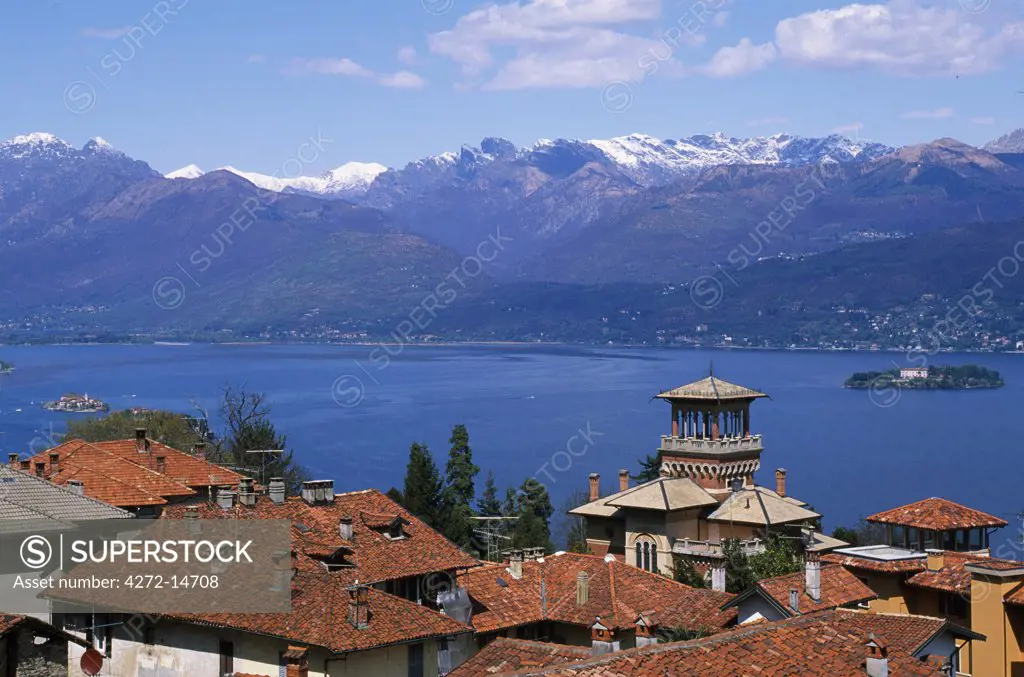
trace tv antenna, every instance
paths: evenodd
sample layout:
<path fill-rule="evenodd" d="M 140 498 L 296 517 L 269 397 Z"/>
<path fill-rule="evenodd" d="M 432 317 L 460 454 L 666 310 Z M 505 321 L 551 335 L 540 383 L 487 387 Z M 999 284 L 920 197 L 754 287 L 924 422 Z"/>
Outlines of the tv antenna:
<path fill-rule="evenodd" d="M 473 533 L 478 537 L 483 540 L 486 552 L 485 559 L 491 562 L 497 562 L 501 549 L 501 541 L 512 541 L 511 537 L 505 533 L 509 523 L 518 520 L 518 516 L 497 516 L 491 517 L 475 516 L 470 518 L 479 523 L 479 527 L 473 529 Z"/>
<path fill-rule="evenodd" d="M 279 456 L 283 455 L 285 450 L 281 449 L 271 449 L 269 450 L 249 450 L 245 451 L 245 454 L 254 454 L 259 456 L 260 460 L 260 468 L 259 481 L 261 486 L 267 487 L 266 476 L 267 457 L 273 455 Z"/>

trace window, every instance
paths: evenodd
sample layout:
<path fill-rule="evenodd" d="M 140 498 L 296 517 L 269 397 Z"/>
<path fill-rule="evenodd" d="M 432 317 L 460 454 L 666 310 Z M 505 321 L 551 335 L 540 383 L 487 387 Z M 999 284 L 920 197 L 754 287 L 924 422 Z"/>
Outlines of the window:
<path fill-rule="evenodd" d="M 393 540 L 402 539 L 404 536 L 401 522 L 397 522 L 390 527 L 388 536 Z"/>
<path fill-rule="evenodd" d="M 408 677 L 424 677 L 424 646 L 422 643 L 409 645 L 408 650 Z"/>
<path fill-rule="evenodd" d="M 658 558 L 657 547 L 652 538 L 648 536 L 644 536 L 637 539 L 635 546 L 636 556 L 636 566 L 647 571 L 658 572 Z"/>
<path fill-rule="evenodd" d="M 965 598 L 960 595 L 952 593 L 941 593 L 939 599 L 939 614 L 945 616 L 951 616 L 963 619 L 967 618 L 967 604 Z"/>
<path fill-rule="evenodd" d="M 219 650 L 220 656 L 220 673 L 221 677 L 229 676 L 233 676 L 235 672 L 233 665 L 233 642 L 221 641 Z"/>

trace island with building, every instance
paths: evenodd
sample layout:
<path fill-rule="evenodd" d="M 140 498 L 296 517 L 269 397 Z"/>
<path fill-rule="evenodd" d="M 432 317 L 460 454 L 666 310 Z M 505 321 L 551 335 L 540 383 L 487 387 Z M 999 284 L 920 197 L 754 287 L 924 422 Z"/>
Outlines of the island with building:
<path fill-rule="evenodd" d="M 109 411 L 109 405 L 101 400 L 90 397 L 86 392 L 83 396 L 75 393 L 69 393 L 62 396 L 56 401 L 44 402 L 43 407 L 48 410 L 60 412 L 83 413 L 100 413 Z"/>
<path fill-rule="evenodd" d="M 9 374 L 14 371 L 14 365 L 10 363 L 0 359 L 0 375 Z"/>
<path fill-rule="evenodd" d="M 998 371 L 971 364 L 957 366 L 905 367 L 882 371 L 856 372 L 844 382 L 844 387 L 858 389 L 876 388 L 884 384 L 891 384 L 904 388 L 952 390 L 989 388 L 1000 388 L 1005 384 Z"/>

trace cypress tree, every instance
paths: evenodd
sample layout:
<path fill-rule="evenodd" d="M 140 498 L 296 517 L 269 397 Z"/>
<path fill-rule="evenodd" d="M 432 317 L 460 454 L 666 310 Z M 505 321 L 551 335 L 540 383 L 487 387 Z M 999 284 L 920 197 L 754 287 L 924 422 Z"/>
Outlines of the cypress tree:
<path fill-rule="evenodd" d="M 483 492 L 477 508 L 479 515 L 487 517 L 494 517 L 502 515 L 502 505 L 498 498 L 493 472 L 488 470 L 488 474 Z"/>
<path fill-rule="evenodd" d="M 452 500 L 468 506 L 472 503 L 475 497 L 475 478 L 481 469 L 472 462 L 472 453 L 469 443 L 469 435 L 465 425 L 460 424 L 453 427 L 450 442 L 451 446 L 446 469 L 447 486 Z"/>
<path fill-rule="evenodd" d="M 426 445 L 422 445 L 414 442 L 411 446 L 403 493 L 404 507 L 432 527 L 439 528 L 442 515 L 442 483 L 439 472 Z"/>

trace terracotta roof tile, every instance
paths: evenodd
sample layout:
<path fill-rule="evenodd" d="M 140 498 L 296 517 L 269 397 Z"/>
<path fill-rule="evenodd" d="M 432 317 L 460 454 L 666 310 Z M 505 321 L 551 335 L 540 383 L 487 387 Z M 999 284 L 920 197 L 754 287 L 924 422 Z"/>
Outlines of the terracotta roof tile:
<path fill-rule="evenodd" d="M 844 611 L 831 610 L 771 623 L 759 623 L 698 640 L 658 645 L 615 653 L 574 664 L 519 671 L 516 675 L 542 675 L 554 677 L 661 677 L 666 675 L 693 674 L 702 677 L 735 677 L 739 675 L 756 675 L 760 677 L 864 677 L 867 635 L 864 626 L 871 627 L 870 622 L 861 619 L 851 622 Z M 943 672 L 897 649 L 889 648 L 889 674 L 895 677 L 940 677 Z"/>
<path fill-rule="evenodd" d="M 237 505 L 229 510 L 223 510 L 215 504 L 203 503 L 198 505 L 199 516 L 208 519 L 289 519 L 299 528 L 303 538 L 294 543 L 298 557 L 297 568 L 306 571 L 323 570 L 313 558 L 324 556 L 325 551 L 335 546 L 351 548 L 351 554 L 345 558 L 353 564 L 352 569 L 343 571 L 353 580 L 357 578 L 366 584 L 478 566 L 479 562 L 459 549 L 456 545 L 409 513 L 385 495 L 374 489 L 335 495 L 334 503 L 323 505 L 310 505 L 298 497 L 289 498 L 283 504 L 275 504 L 267 496 L 259 496 L 255 507 Z M 394 539 L 367 525 L 359 516 L 363 513 L 403 519 L 403 537 Z M 347 542 L 340 537 L 339 525 L 342 517 L 353 518 L 353 539 Z M 187 505 L 167 506 L 163 513 L 164 518 L 179 519 L 184 517 Z"/>
<path fill-rule="evenodd" d="M 372 588 L 367 589 L 367 602 L 369 609 L 368 627 L 358 629 L 350 623 L 348 617 L 349 599 L 348 586 L 342 579 L 327 573 L 307 573 L 299 572 L 293 581 L 291 613 L 207 614 L 167 614 L 167 618 L 199 625 L 237 629 L 248 632 L 281 638 L 305 645 L 321 646 L 337 653 L 364 650 L 433 637 L 449 636 L 470 632 L 469 628 L 446 616 L 431 609 Z"/>
<path fill-rule="evenodd" d="M 898 525 L 941 531 L 952 529 L 986 527 L 1002 527 L 1007 525 L 1006 521 L 983 512 L 940 498 L 929 498 L 914 503 L 878 513 L 866 518 L 869 522 Z"/>
<path fill-rule="evenodd" d="M 1004 570 L 1024 568 L 1024 562 L 967 553 L 943 551 L 943 566 L 937 570 L 926 570 L 911 577 L 907 581 L 908 585 L 963 595 L 969 594 L 971 587 L 971 573 L 964 568 L 966 564 L 978 565 L 997 570 Z"/>
<path fill-rule="evenodd" d="M 789 603 L 789 592 L 794 589 L 799 590 L 799 613 L 803 614 L 867 601 L 878 597 L 873 591 L 845 568 L 837 564 L 823 564 L 820 569 L 821 583 L 820 600 L 816 602 L 806 593 L 805 576 L 804 571 L 762 580 L 756 585 L 760 590 L 788 612 L 793 613 Z"/>
<path fill-rule="evenodd" d="M 821 556 L 822 561 L 841 564 L 850 569 L 882 573 L 905 574 L 912 574 L 926 570 L 926 562 L 924 556 L 914 559 L 892 560 L 886 561 L 878 560 L 839 553 L 829 553 Z"/>
<path fill-rule="evenodd" d="M 4 636 L 21 624 L 26 621 L 26 617 L 21 615 L 0 614 L 0 637 Z"/>
<path fill-rule="evenodd" d="M 465 586 L 476 605 L 472 622 L 477 632 L 488 632 L 545 619 L 589 627 L 598 615 L 612 629 L 632 628 L 639 614 L 657 610 L 660 624 L 667 627 L 682 627 L 693 630 L 717 630 L 729 624 L 735 617 L 735 611 L 720 609 L 733 595 L 708 590 L 691 588 L 660 575 L 647 572 L 617 560 L 607 561 L 602 557 L 572 553 L 564 553 L 544 558 L 543 562 L 524 561 L 522 579 L 516 580 L 501 566 L 488 564 L 470 570 L 458 577 L 459 584 Z M 582 571 L 587 574 L 588 600 L 583 604 L 577 604 L 577 577 Z M 541 583 L 542 575 L 546 592 L 546 614 L 542 602 Z"/>
<path fill-rule="evenodd" d="M 229 486 L 236 486 L 243 475 L 163 444 L 154 440 L 147 439 L 148 451 L 140 453 L 137 449 L 135 439 L 91 443 L 96 447 L 157 472 L 158 457 L 163 457 L 164 469 L 162 473 L 173 480 L 190 487 Z"/>
<path fill-rule="evenodd" d="M 505 638 L 499 637 L 487 645 L 457 668 L 449 673 L 449 677 L 477 677 L 525 669 L 579 662 L 591 658 L 591 651 L 589 647 L 572 646 L 542 642 Z"/>
<path fill-rule="evenodd" d="M 891 648 L 909 654 L 913 654 L 920 650 L 939 632 L 950 625 L 946 619 L 919 615 L 888 613 L 880 613 L 847 609 L 836 609 L 844 623 L 860 628 L 865 633 L 872 632 L 880 634 L 889 640 Z"/>
<path fill-rule="evenodd" d="M 1004 601 L 1009 604 L 1024 606 L 1024 582 L 1022 584 L 1007 594 Z"/>

